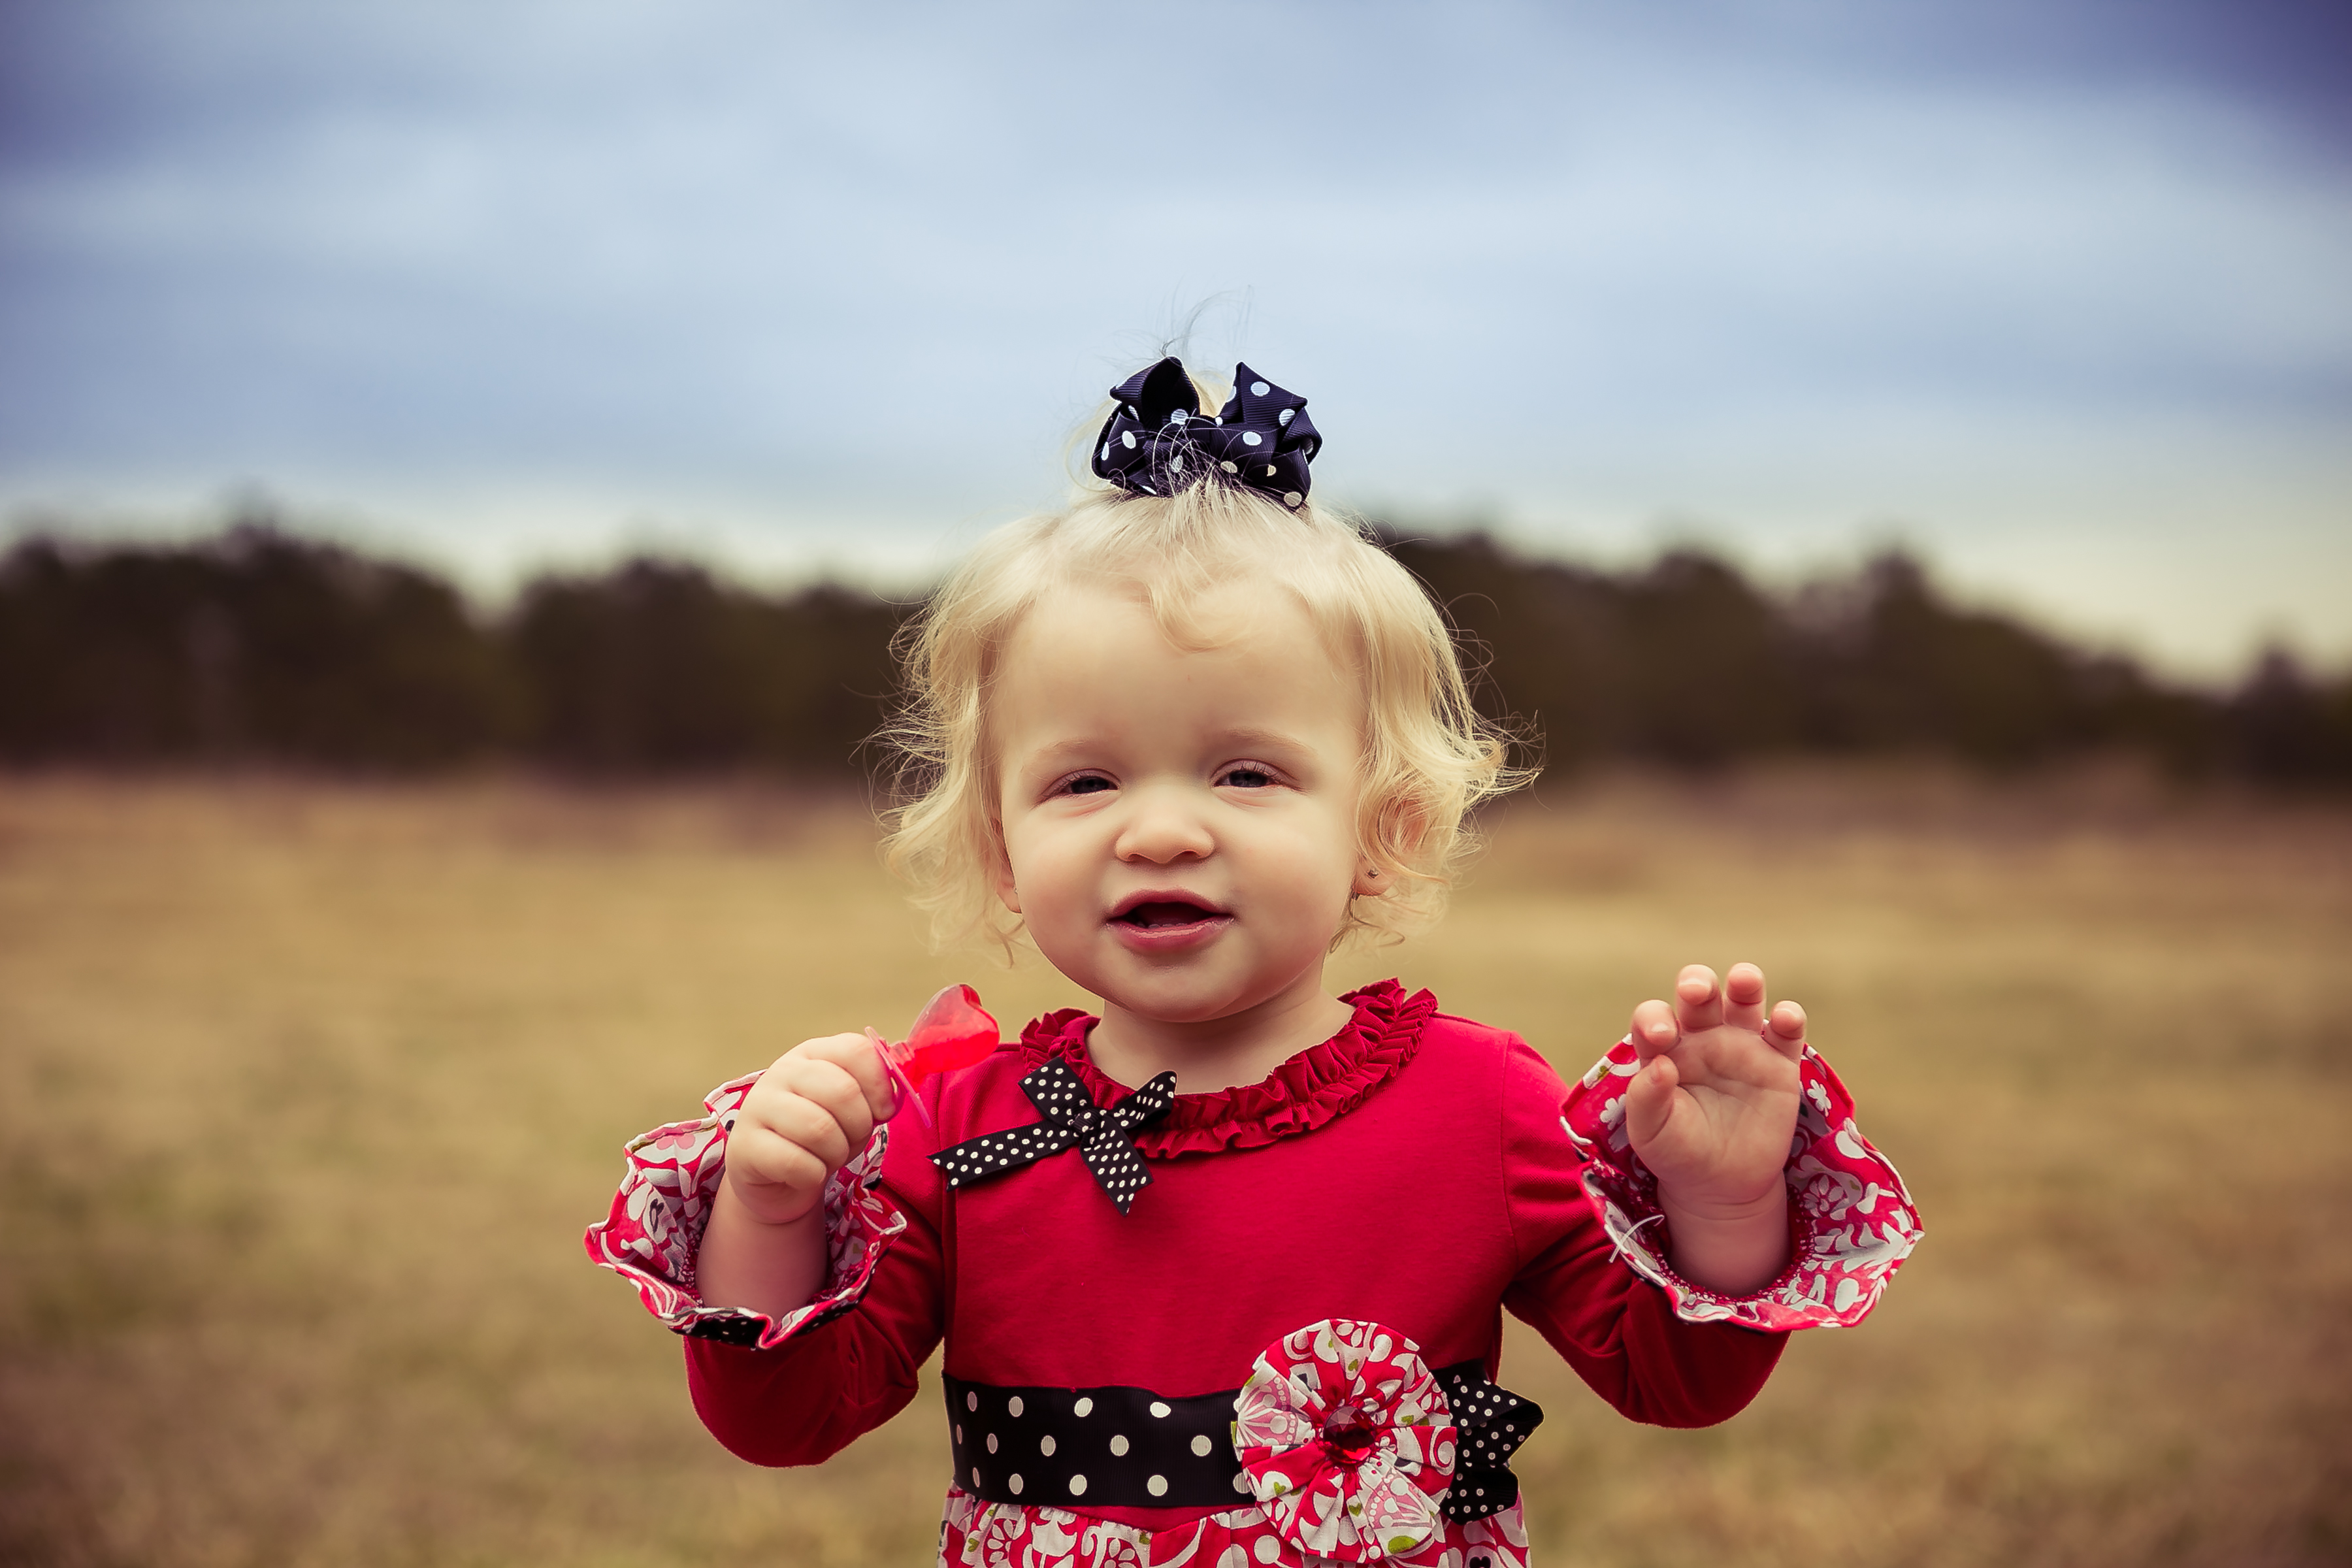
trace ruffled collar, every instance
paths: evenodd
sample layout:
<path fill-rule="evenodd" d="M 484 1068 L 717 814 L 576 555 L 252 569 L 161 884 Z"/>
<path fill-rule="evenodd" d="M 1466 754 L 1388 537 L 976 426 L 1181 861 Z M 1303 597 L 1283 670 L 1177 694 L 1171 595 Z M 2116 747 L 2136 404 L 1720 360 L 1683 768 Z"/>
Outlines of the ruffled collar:
<path fill-rule="evenodd" d="M 1135 1138 L 1136 1149 L 1150 1158 L 1264 1146 L 1284 1137 L 1315 1131 L 1354 1109 L 1413 1059 L 1426 1023 L 1437 1008 L 1434 996 L 1425 990 L 1406 996 L 1401 983 L 1390 978 L 1341 996 L 1355 1008 L 1352 1019 L 1331 1038 L 1288 1059 L 1260 1083 L 1176 1097 L 1170 1115 Z M 1087 1035 L 1098 1019 L 1076 1008 L 1048 1013 L 1024 1028 L 1017 1047 L 1032 1068 L 1055 1057 L 1069 1064 L 1097 1105 L 1108 1104 L 1131 1091 L 1097 1070 L 1087 1051 Z"/>

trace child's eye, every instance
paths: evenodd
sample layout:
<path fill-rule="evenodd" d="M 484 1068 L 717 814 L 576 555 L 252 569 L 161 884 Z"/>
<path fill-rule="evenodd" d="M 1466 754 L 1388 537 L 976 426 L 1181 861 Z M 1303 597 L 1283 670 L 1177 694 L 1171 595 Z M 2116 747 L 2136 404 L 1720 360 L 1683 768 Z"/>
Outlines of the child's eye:
<path fill-rule="evenodd" d="M 1092 794 L 1115 788 L 1111 780 L 1100 775 L 1082 775 L 1065 781 L 1059 785 L 1058 793 L 1076 795 Z"/>
<path fill-rule="evenodd" d="M 1218 780 L 1219 784 L 1243 788 L 1263 788 L 1272 786 L 1276 782 L 1271 774 L 1261 769 L 1246 766 L 1238 766 L 1225 771 Z"/>

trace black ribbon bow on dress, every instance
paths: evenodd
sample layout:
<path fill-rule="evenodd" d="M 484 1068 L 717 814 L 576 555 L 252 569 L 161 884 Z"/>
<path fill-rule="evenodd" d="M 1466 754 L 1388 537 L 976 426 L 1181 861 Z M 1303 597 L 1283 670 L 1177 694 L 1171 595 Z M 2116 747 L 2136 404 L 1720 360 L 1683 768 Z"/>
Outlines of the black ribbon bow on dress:
<path fill-rule="evenodd" d="M 1097 439 L 1091 465 L 1093 473 L 1136 492 L 1166 496 L 1205 478 L 1219 477 L 1260 491 L 1296 510 L 1310 489 L 1309 461 L 1320 448 L 1320 437 L 1305 413 L 1306 400 L 1265 380 L 1244 363 L 1236 364 L 1234 394 L 1215 416 L 1202 414 L 1196 389 L 1178 359 L 1171 355 L 1110 390 L 1118 404 Z"/>
<path fill-rule="evenodd" d="M 1076 1147 L 1100 1186 L 1125 1215 L 1136 1193 L 1151 1180 L 1132 1141 L 1134 1133 L 1167 1114 L 1173 1105 L 1175 1074 L 1164 1071 L 1108 1108 L 1097 1107 L 1073 1068 L 1055 1057 L 1021 1079 L 1021 1086 L 1043 1116 L 1042 1121 L 966 1141 L 929 1157 L 947 1176 L 951 1189 L 1005 1173 Z"/>
<path fill-rule="evenodd" d="M 1518 1496 L 1518 1481 L 1507 1467 L 1509 1458 L 1544 1416 L 1539 1405 L 1503 1389 L 1478 1373 L 1457 1367 L 1440 1372 L 1457 1430 L 1456 1468 L 1440 1508 L 1447 1519 L 1460 1523 L 1486 1517 L 1510 1505 Z"/>

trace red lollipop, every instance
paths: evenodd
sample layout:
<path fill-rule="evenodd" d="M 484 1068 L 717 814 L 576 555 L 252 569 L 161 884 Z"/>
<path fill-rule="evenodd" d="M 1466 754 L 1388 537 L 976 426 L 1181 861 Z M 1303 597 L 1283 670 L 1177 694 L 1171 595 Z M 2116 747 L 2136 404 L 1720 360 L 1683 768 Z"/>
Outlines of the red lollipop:
<path fill-rule="evenodd" d="M 953 984 L 938 992 L 919 1014 L 905 1042 L 890 1044 L 870 1026 L 866 1030 L 905 1103 L 912 1102 L 927 1128 L 932 1121 L 916 1089 L 927 1078 L 978 1063 L 994 1051 L 1001 1041 L 998 1023 L 983 1009 L 977 993 L 968 984 Z"/>

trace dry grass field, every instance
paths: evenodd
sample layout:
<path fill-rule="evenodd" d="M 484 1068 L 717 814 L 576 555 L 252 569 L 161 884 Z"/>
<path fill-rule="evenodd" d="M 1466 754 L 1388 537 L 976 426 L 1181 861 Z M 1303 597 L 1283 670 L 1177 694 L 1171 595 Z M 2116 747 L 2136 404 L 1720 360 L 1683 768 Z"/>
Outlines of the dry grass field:
<path fill-rule="evenodd" d="M 705 1436 L 686 1403 L 677 1346 L 578 1246 L 618 1174 L 621 1141 L 813 1031 L 900 1023 L 940 983 L 971 977 L 1004 1019 L 1073 999 L 1046 971 L 927 956 L 853 809 L 745 790 L 591 795 L 499 783 L 427 788 L 0 780 L 0 1563 L 82 1564 L 816 1565 L 928 1563 L 945 1460 L 931 1398 L 818 1471 L 766 1472 L 737 1463 Z M 1994 790 L 1932 777 L 1758 777 L 1710 787 L 1624 780 L 1519 808 L 1438 933 L 1397 951 L 1344 958 L 1342 979 L 1399 972 L 1458 1011 L 1517 1027 L 1576 1072 L 1684 960 L 1756 959 L 1795 996 L 1922 1204 L 1929 1236 L 1875 1318 L 1860 1331 L 1802 1336 L 1755 1407 L 1717 1430 L 1660 1433 L 1619 1421 L 1514 1324 L 1503 1377 L 1553 1413 L 1518 1462 L 1547 1565 L 2294 1563 L 2352 1562 L 2352 819 L 2340 811 L 2171 800 L 2124 786 Z"/>

